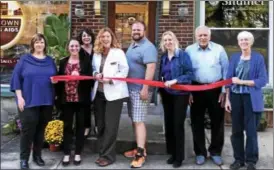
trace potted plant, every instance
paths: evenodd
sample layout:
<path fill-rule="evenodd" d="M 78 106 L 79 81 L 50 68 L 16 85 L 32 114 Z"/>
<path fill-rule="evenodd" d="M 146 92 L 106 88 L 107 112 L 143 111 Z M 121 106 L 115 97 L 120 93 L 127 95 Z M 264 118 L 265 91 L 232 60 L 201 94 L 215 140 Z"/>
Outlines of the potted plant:
<path fill-rule="evenodd" d="M 264 95 L 264 103 L 265 103 L 264 107 L 265 107 L 264 111 L 265 117 L 266 115 L 267 126 L 272 128 L 273 126 L 273 89 L 269 89 L 269 91 L 268 89 Z"/>
<path fill-rule="evenodd" d="M 64 125 L 63 121 L 57 120 L 53 120 L 48 123 L 45 130 L 45 140 L 48 144 L 49 142 L 49 149 L 54 152 L 59 150 L 60 144 L 62 143 L 63 139 L 63 129 Z"/>
<path fill-rule="evenodd" d="M 68 42 L 69 36 L 70 23 L 69 22 L 68 15 L 66 14 L 61 14 L 58 16 L 54 14 L 53 14 L 51 15 L 50 15 L 45 18 L 44 27 L 44 34 L 46 39 L 48 43 L 48 54 L 54 58 L 57 65 L 58 65 L 60 60 L 65 57 L 68 56 L 67 48 L 66 47 Z"/>
<path fill-rule="evenodd" d="M 264 90 L 264 112 L 262 114 L 259 125 L 257 130 L 259 131 L 263 131 L 268 127 L 272 128 L 273 126 L 273 89 L 267 88 L 265 89 Z"/>

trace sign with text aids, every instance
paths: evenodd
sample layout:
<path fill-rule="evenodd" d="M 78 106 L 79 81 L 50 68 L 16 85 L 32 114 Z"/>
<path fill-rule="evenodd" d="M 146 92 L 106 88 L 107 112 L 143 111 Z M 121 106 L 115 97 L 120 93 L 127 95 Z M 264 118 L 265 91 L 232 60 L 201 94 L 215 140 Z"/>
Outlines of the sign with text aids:
<path fill-rule="evenodd" d="M 16 44 L 19 39 L 21 36 L 23 30 L 24 24 L 24 22 L 23 13 L 19 3 L 16 1 L 1 1 L 1 7 L 0 5 L 1 10 L 0 27 L 0 34 L 1 40 L 0 42 L 1 50 L 4 50 L 9 48 Z"/>

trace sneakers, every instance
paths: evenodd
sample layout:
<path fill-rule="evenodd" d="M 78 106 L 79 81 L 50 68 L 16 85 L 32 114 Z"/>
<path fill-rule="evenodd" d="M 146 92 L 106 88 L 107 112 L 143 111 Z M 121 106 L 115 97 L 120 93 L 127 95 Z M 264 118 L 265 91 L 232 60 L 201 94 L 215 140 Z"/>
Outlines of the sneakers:
<path fill-rule="evenodd" d="M 134 149 L 124 152 L 124 156 L 128 158 L 134 158 L 137 153 L 137 149 Z M 146 149 L 144 149 L 144 156 L 147 156 L 146 151 Z"/>
<path fill-rule="evenodd" d="M 236 161 L 230 165 L 230 169 L 233 170 L 239 170 L 240 168 L 245 166 L 245 164 L 243 163 L 238 162 L 240 161 Z"/>
<path fill-rule="evenodd" d="M 137 155 L 137 149 L 132 149 L 134 150 L 131 150 L 124 152 L 124 156 L 128 158 L 132 158 L 135 157 L 136 153 Z"/>
<path fill-rule="evenodd" d="M 219 165 L 217 166 L 223 165 L 223 161 L 221 156 L 211 156 L 212 161 L 217 165 Z"/>
<path fill-rule="evenodd" d="M 205 156 L 201 155 L 197 155 L 199 156 L 196 156 L 196 163 L 197 165 L 201 165 L 205 163 Z"/>
<path fill-rule="evenodd" d="M 139 147 L 136 149 L 137 153 L 136 153 L 134 158 L 130 165 L 131 168 L 140 168 L 144 165 L 145 161 L 144 149 Z"/>

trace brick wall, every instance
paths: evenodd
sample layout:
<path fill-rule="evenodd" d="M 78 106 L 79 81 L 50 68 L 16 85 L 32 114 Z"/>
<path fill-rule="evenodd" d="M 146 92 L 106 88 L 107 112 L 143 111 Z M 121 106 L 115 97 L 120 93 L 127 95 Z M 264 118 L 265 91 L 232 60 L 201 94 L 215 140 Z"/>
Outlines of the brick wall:
<path fill-rule="evenodd" d="M 184 48 L 189 45 L 193 43 L 193 35 L 195 22 L 194 17 L 194 9 L 195 1 L 170 1 L 170 16 L 162 16 L 162 2 L 157 2 L 159 3 L 158 7 L 158 27 L 157 44 L 160 42 L 162 33 L 168 30 L 173 31 L 177 37 L 179 41 L 181 47 Z M 83 20 L 75 16 L 74 12 L 76 4 L 82 4 L 82 1 L 72 1 L 71 10 L 72 32 L 72 36 L 76 36 L 80 31 L 84 27 L 90 28 L 96 35 L 100 28 L 105 27 L 107 16 L 107 2 L 102 2 L 101 16 L 95 16 L 94 14 L 93 5 L 93 1 L 84 1 L 85 16 Z M 179 21 L 178 10 L 182 2 L 185 3 L 188 8 L 189 14 L 185 17 L 183 21 Z"/>
<path fill-rule="evenodd" d="M 162 10 L 161 5 L 162 7 L 162 2 L 158 2 L 160 3 L 158 10 L 159 17 L 158 24 L 158 41 L 156 42 L 160 43 L 161 37 L 163 33 L 164 32 L 169 30 L 173 32 L 174 32 L 178 39 L 181 47 L 184 48 L 189 45 L 193 43 L 194 30 L 195 20 L 194 21 L 195 9 L 195 1 L 185 1 L 182 3 L 185 3 L 188 8 L 189 13 L 187 16 L 186 15 L 182 21 L 179 21 L 178 10 L 182 1 L 171 1 L 170 4 L 170 11 L 169 16 L 163 16 L 162 14 Z"/>
<path fill-rule="evenodd" d="M 96 35 L 100 29 L 104 27 L 106 22 L 106 16 L 107 6 L 107 2 L 101 2 L 102 6 L 101 11 L 101 15 L 99 16 L 95 16 L 95 13 L 93 9 L 93 1 L 84 1 L 83 6 L 84 4 L 85 16 L 83 19 L 81 19 L 76 16 L 75 15 L 74 11 L 77 4 L 82 4 L 82 1 L 72 1 L 71 6 L 71 27 L 72 37 L 73 37 L 77 36 L 82 28 L 90 28 L 93 32 Z"/>

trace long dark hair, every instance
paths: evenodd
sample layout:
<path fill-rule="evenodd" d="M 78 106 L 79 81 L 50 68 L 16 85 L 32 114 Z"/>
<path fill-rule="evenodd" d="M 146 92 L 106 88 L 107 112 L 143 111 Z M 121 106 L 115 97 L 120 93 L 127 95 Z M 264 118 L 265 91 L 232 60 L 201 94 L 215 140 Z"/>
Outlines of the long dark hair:
<path fill-rule="evenodd" d="M 91 44 L 93 47 L 95 37 L 93 33 L 90 29 L 86 28 L 85 28 L 81 30 L 78 36 L 78 38 L 77 38 L 81 46 L 82 44 L 83 46 L 82 36 L 84 32 L 88 34 L 90 37 L 91 35 Z"/>

